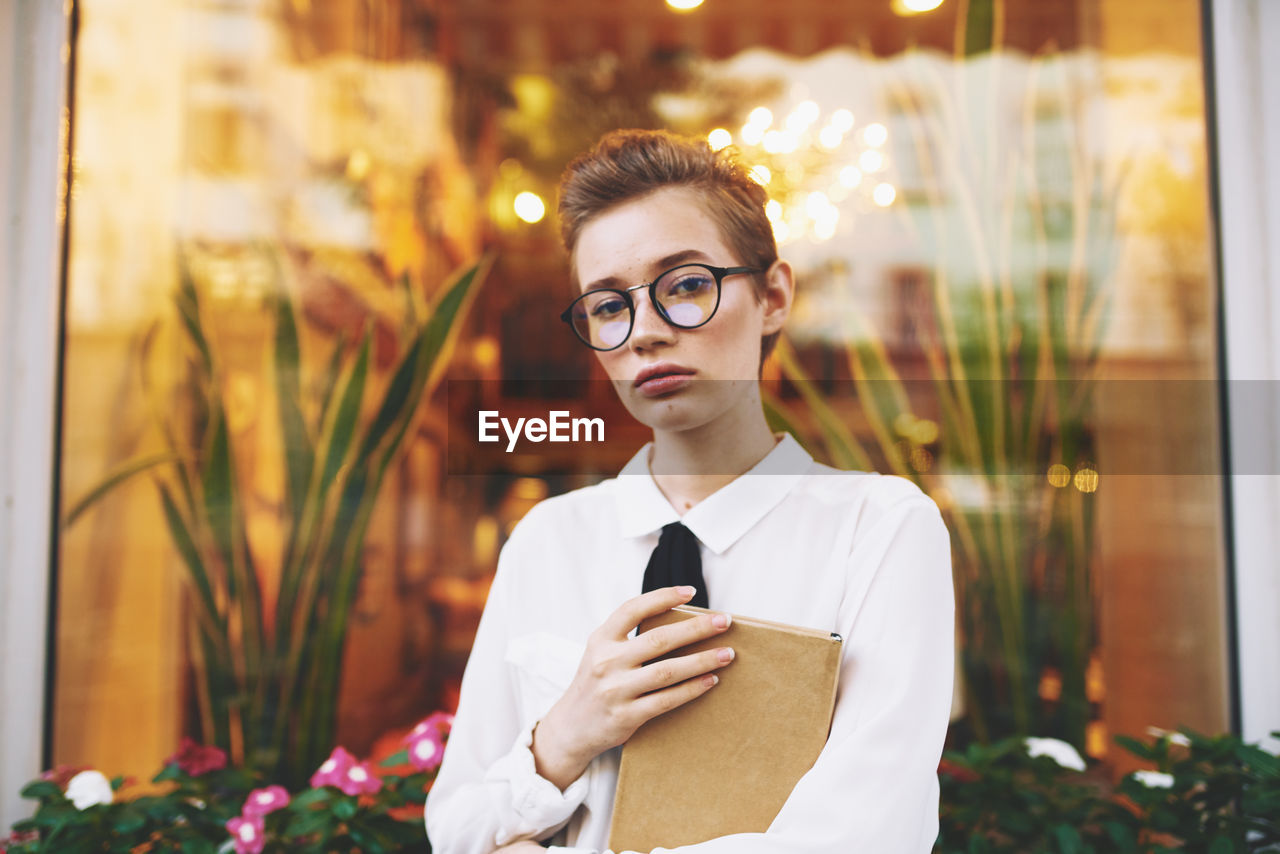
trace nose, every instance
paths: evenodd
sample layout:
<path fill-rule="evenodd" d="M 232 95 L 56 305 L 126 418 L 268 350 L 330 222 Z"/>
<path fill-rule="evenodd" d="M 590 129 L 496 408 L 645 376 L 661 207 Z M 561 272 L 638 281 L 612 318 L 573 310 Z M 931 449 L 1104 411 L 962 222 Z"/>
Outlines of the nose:
<path fill-rule="evenodd" d="M 651 300 L 648 291 L 644 289 L 633 292 L 633 301 L 635 314 L 632 331 L 627 343 L 634 351 L 644 351 L 657 346 L 672 344 L 676 330 L 661 316 Z"/>

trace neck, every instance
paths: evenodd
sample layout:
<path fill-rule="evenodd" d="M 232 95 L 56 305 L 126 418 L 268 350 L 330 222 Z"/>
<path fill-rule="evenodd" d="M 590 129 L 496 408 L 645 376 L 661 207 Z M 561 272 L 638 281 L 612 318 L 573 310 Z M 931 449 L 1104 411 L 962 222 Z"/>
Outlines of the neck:
<path fill-rule="evenodd" d="M 754 394 L 745 396 L 741 404 L 705 425 L 682 431 L 655 431 L 649 465 L 655 484 L 681 516 L 694 506 L 756 465 L 775 447 L 777 440 L 768 427 L 761 405 L 757 386 Z"/>

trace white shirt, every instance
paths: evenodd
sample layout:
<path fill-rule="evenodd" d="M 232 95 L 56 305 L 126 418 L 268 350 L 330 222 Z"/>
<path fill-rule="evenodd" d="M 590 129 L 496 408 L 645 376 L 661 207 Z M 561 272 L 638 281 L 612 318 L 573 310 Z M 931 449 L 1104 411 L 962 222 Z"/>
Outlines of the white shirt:
<path fill-rule="evenodd" d="M 647 467 L 649 444 L 615 478 L 541 502 L 515 527 L 501 558 L 462 683 L 460 704 L 439 776 L 427 800 L 426 825 L 435 854 L 486 854 L 517 839 L 553 840 L 552 851 L 605 852 L 621 748 L 603 752 L 564 792 L 537 774 L 530 748 L 532 727 L 562 695 L 576 672 L 588 636 L 624 601 L 641 593 L 644 571 L 662 526 L 679 519 L 699 538 L 711 609 L 828 630 L 845 638 L 832 730 L 818 761 L 798 783 L 767 832 L 735 835 L 669 850 L 694 854 L 923 854 L 931 850 L 938 831 L 939 788 L 936 773 L 946 732 L 952 695 L 954 602 L 948 535 L 935 504 L 909 481 L 898 477 L 835 470 L 817 463 L 788 435 L 760 463 L 680 516 L 657 488 Z"/>

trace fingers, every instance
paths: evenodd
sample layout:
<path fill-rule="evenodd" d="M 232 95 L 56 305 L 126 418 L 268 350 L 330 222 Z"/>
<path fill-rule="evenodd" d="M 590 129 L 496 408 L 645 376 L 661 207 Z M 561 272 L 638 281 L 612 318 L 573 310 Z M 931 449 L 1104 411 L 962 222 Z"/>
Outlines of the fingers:
<path fill-rule="evenodd" d="M 715 674 L 708 674 L 701 677 L 690 679 L 638 698 L 632 706 L 632 712 L 640 718 L 642 723 L 661 714 L 668 712 L 706 693 L 719 681 Z"/>
<path fill-rule="evenodd" d="M 674 650 L 721 633 L 728 629 L 732 618 L 727 614 L 712 613 L 700 615 L 648 630 L 626 641 L 622 657 L 628 663 L 643 664 Z"/>
<path fill-rule="evenodd" d="M 609 639 L 621 641 L 645 618 L 664 612 L 678 605 L 687 603 L 693 596 L 696 591 L 692 586 L 659 588 L 640 595 L 624 602 L 599 628 Z"/>
<path fill-rule="evenodd" d="M 648 693 L 706 674 L 710 671 L 723 667 L 730 663 L 734 657 L 734 649 L 727 647 L 720 647 L 683 656 L 656 661 L 635 671 L 632 687 L 636 695 Z"/>

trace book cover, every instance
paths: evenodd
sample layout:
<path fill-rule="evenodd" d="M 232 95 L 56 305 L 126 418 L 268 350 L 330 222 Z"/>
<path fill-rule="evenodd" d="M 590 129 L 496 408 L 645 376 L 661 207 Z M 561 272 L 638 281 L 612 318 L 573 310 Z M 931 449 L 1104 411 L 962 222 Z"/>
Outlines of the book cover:
<path fill-rule="evenodd" d="M 728 645 L 735 650 L 735 661 L 716 672 L 721 681 L 703 696 L 643 724 L 623 747 L 609 841 L 611 851 L 649 851 L 656 847 L 676 847 L 735 833 L 766 831 L 799 779 L 815 762 L 829 734 L 841 657 L 841 638 L 830 632 L 734 615 L 730 628 L 718 636 L 678 649 L 665 658 Z M 682 606 L 641 623 L 638 632 L 707 612 L 702 608 Z"/>

